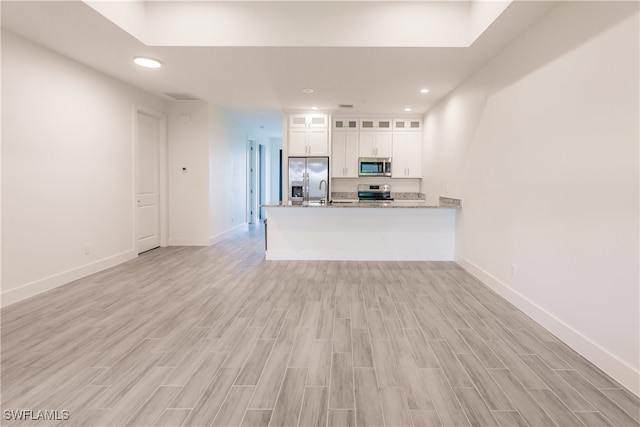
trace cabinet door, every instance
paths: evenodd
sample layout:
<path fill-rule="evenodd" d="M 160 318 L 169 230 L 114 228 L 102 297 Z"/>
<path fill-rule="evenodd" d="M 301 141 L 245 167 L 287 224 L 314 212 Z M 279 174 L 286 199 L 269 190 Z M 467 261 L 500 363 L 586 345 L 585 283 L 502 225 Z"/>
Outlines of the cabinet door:
<path fill-rule="evenodd" d="M 422 134 L 419 132 L 398 132 L 393 134 L 392 178 L 422 178 Z"/>
<path fill-rule="evenodd" d="M 344 163 L 345 173 L 344 177 L 354 178 L 358 178 L 358 159 L 359 155 L 358 142 L 358 132 L 345 132 L 345 140 Z"/>
<path fill-rule="evenodd" d="M 375 118 L 371 119 L 360 119 L 360 129 L 374 129 L 387 130 L 391 130 L 393 122 L 391 119 L 384 119 Z"/>
<path fill-rule="evenodd" d="M 333 132 L 332 139 L 331 162 L 331 176 L 335 178 L 345 177 L 346 169 L 345 161 L 346 159 L 346 132 L 342 131 Z"/>
<path fill-rule="evenodd" d="M 307 127 L 307 116 L 303 114 L 291 114 L 289 117 L 289 127 L 292 128 L 303 128 Z"/>
<path fill-rule="evenodd" d="M 376 120 L 372 119 L 361 119 L 360 122 L 360 128 L 363 129 L 369 129 L 371 130 L 376 128 L 377 124 Z"/>
<path fill-rule="evenodd" d="M 407 161 L 406 161 L 408 141 L 408 134 L 403 132 L 397 132 L 393 134 L 392 161 L 392 178 L 405 178 L 407 175 Z"/>
<path fill-rule="evenodd" d="M 379 131 L 375 133 L 375 157 L 379 157 L 383 158 L 392 157 L 392 132 L 381 132 Z"/>
<path fill-rule="evenodd" d="M 308 147 L 307 152 L 309 156 L 329 156 L 328 143 L 328 129 L 323 129 L 309 128 L 307 136 L 307 145 Z"/>
<path fill-rule="evenodd" d="M 360 132 L 359 149 L 359 157 L 375 157 L 375 138 L 376 132 Z"/>
<path fill-rule="evenodd" d="M 422 178 L 422 132 L 407 132 L 406 158 L 407 178 Z"/>
<path fill-rule="evenodd" d="M 313 128 L 328 128 L 328 116 L 324 114 L 312 114 L 307 116 L 307 126 Z"/>
<path fill-rule="evenodd" d="M 398 119 L 393 119 L 393 131 L 417 131 L 422 129 L 422 120 L 418 118 L 402 118 Z"/>
<path fill-rule="evenodd" d="M 376 120 L 376 127 L 381 130 L 391 130 L 392 128 L 392 120 L 390 119 L 380 119 Z"/>
<path fill-rule="evenodd" d="M 358 130 L 359 126 L 359 122 L 358 119 L 348 118 L 333 118 L 333 129 L 338 131 L 343 130 Z"/>
<path fill-rule="evenodd" d="M 307 129 L 305 128 L 299 129 L 295 128 L 290 130 L 289 135 L 289 145 L 288 156 L 304 156 L 308 155 L 307 144 Z"/>

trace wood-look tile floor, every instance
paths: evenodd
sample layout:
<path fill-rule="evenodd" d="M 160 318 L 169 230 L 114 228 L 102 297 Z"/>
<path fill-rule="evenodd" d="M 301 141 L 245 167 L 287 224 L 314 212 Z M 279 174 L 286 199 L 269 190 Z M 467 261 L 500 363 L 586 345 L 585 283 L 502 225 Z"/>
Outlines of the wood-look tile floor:
<path fill-rule="evenodd" d="M 448 262 L 323 262 L 264 261 L 262 231 L 256 227 L 211 247 L 176 247 L 153 250 L 132 261 L 11 306 L 2 311 L 2 425 L 41 426 L 417 426 L 640 426 L 640 400 L 457 266 Z M 5 410 L 69 410 L 68 421 L 7 421 Z"/>

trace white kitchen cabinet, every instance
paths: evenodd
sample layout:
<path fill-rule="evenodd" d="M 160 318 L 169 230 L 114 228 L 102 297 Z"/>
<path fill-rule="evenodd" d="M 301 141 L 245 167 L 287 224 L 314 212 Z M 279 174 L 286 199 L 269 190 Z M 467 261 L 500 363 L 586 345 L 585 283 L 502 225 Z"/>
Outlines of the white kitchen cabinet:
<path fill-rule="evenodd" d="M 308 127 L 315 128 L 328 128 L 328 116 L 325 114 L 289 114 L 289 128 L 304 128 Z"/>
<path fill-rule="evenodd" d="M 418 118 L 399 118 L 393 120 L 393 132 L 400 131 L 422 131 L 422 119 Z"/>
<path fill-rule="evenodd" d="M 333 131 L 339 131 L 344 130 L 357 131 L 359 128 L 359 121 L 357 118 L 353 118 L 333 117 Z"/>
<path fill-rule="evenodd" d="M 289 145 L 288 156 L 329 156 L 328 145 L 328 129 L 304 128 L 294 128 L 289 130 Z"/>
<path fill-rule="evenodd" d="M 306 156 L 308 151 L 307 146 L 307 132 L 306 128 L 300 129 L 294 129 L 289 130 L 289 147 L 288 152 L 289 156 Z"/>
<path fill-rule="evenodd" d="M 393 139 L 392 174 L 392 178 L 422 178 L 422 132 L 393 132 Z"/>
<path fill-rule="evenodd" d="M 363 130 L 392 130 L 392 120 L 390 119 L 368 118 L 366 119 L 360 119 L 360 128 Z"/>
<path fill-rule="evenodd" d="M 360 138 L 359 143 L 359 157 L 372 157 L 387 158 L 392 156 L 392 132 L 388 131 L 363 131 L 359 133 Z"/>
<path fill-rule="evenodd" d="M 291 114 L 289 117 L 289 131 L 288 156 L 329 156 L 329 151 L 328 115 L 324 114 Z"/>
<path fill-rule="evenodd" d="M 310 128 L 307 135 L 308 155 L 311 156 L 329 156 L 328 143 L 328 129 L 322 129 Z"/>
<path fill-rule="evenodd" d="M 348 131 L 334 131 L 332 137 L 332 147 L 331 176 L 334 178 L 358 178 L 358 132 Z"/>

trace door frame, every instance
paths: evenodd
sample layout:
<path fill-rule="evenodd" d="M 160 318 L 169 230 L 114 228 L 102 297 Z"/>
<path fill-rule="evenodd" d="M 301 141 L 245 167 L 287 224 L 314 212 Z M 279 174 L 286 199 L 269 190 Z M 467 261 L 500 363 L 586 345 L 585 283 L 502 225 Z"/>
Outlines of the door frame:
<path fill-rule="evenodd" d="M 270 181 L 268 173 L 270 169 L 268 162 L 269 158 L 268 151 L 268 146 L 264 144 L 258 144 L 258 186 L 258 217 L 259 221 L 263 221 L 266 217 L 266 213 L 265 208 L 261 207 L 261 205 L 266 204 L 269 199 L 269 185 Z"/>
<path fill-rule="evenodd" d="M 257 152 L 259 148 L 259 144 L 258 140 L 250 135 L 247 135 L 247 187 L 246 191 L 247 195 L 247 208 L 246 215 L 248 224 L 257 224 L 256 218 L 259 216 L 258 208 L 258 190 L 259 192 L 257 175 L 259 166 L 258 165 L 258 157 Z"/>
<path fill-rule="evenodd" d="M 138 160 L 139 156 L 138 147 L 138 114 L 143 114 L 154 118 L 159 121 L 158 161 L 159 189 L 158 193 L 160 246 L 166 248 L 168 239 L 168 131 L 167 126 L 168 122 L 167 115 L 164 113 L 144 106 L 134 105 L 132 114 L 133 116 L 133 146 L 132 155 L 133 183 L 132 200 L 131 198 L 133 216 L 132 243 L 132 247 L 136 254 L 138 253 L 138 232 L 140 228 L 137 212 L 137 197 L 139 178 Z"/>

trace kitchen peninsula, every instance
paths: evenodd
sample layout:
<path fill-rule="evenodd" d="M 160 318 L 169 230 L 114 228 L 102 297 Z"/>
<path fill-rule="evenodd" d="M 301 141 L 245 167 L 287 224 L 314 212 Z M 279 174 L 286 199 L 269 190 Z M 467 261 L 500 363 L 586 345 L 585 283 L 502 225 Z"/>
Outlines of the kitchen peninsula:
<path fill-rule="evenodd" d="M 460 200 L 441 197 L 439 205 L 428 205 L 423 201 L 397 200 L 390 202 L 364 202 L 337 200 L 327 204 L 299 205 L 266 205 L 268 225 L 266 260 L 356 260 L 379 261 L 399 260 L 406 261 L 449 261 L 454 260 L 456 215 L 461 206 Z"/>
<path fill-rule="evenodd" d="M 456 219 L 460 206 L 459 199 L 440 198 L 438 205 L 428 205 L 424 194 L 420 193 L 423 174 L 422 156 L 423 122 L 421 116 L 376 116 L 346 117 L 318 112 L 289 112 L 282 123 L 288 128 L 283 137 L 283 158 L 287 159 L 283 172 L 282 182 L 287 183 L 282 192 L 282 204 L 262 206 L 266 209 L 266 260 L 290 260 L 449 261 L 454 260 Z"/>

